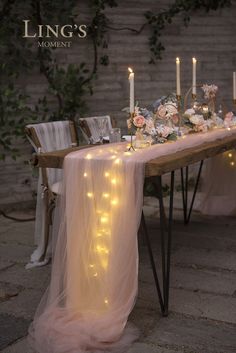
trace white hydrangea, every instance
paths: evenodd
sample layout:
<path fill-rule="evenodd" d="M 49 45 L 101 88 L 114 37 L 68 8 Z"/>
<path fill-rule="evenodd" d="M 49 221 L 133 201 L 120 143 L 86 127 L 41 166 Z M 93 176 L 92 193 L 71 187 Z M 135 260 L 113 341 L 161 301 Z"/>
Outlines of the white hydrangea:
<path fill-rule="evenodd" d="M 205 121 L 204 122 L 204 118 L 203 115 L 197 114 L 193 114 L 195 115 L 191 115 L 189 119 L 192 124 L 197 125 L 203 125 Z"/>

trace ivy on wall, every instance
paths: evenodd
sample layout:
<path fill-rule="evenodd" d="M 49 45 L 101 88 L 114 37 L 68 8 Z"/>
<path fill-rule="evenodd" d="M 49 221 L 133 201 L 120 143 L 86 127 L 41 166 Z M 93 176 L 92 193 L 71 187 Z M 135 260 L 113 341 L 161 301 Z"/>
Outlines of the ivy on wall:
<path fill-rule="evenodd" d="M 56 49 L 39 47 L 36 51 L 31 41 L 22 38 L 22 19 L 28 18 L 34 26 L 42 24 L 74 24 L 76 20 L 74 10 L 77 0 L 59 0 L 55 1 L 47 0 L 2 0 L 0 4 L 0 16 L 1 20 L 0 27 L 0 102 L 0 159 L 4 159 L 6 152 L 15 158 L 17 154 L 15 143 L 16 137 L 23 135 L 23 127 L 29 122 L 40 120 L 76 119 L 85 113 L 87 108 L 85 101 L 86 96 L 92 93 L 92 84 L 97 74 L 98 65 L 109 65 L 109 58 L 105 51 L 109 44 L 107 38 L 108 31 L 125 31 L 131 35 L 139 35 L 145 28 L 149 28 L 151 33 L 148 39 L 150 48 L 150 63 L 154 63 L 161 58 L 164 47 L 161 38 L 163 31 L 173 20 L 175 16 L 182 14 L 184 25 L 188 25 L 192 16 L 198 10 L 203 10 L 207 12 L 232 5 L 230 0 L 176 0 L 164 10 L 158 12 L 148 11 L 144 14 L 144 21 L 142 26 L 138 29 L 127 26 L 116 28 L 106 15 L 106 9 L 117 7 L 120 3 L 115 0 L 89 0 L 91 19 L 88 25 L 88 35 L 94 52 L 92 69 L 88 69 L 86 63 L 81 62 L 77 65 L 60 66 L 55 54 Z M 29 74 L 33 71 L 39 71 L 46 80 L 48 87 L 48 91 L 54 99 L 53 105 L 45 96 L 40 98 L 33 106 L 29 105 L 30 99 L 16 84 L 20 78 L 22 82 L 23 76 Z"/>

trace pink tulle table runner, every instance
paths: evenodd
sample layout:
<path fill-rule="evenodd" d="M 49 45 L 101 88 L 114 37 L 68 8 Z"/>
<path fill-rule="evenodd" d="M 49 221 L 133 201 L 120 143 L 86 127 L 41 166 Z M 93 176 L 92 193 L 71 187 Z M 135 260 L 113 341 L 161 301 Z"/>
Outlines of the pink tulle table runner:
<path fill-rule="evenodd" d="M 137 236 L 142 210 L 145 163 L 157 157 L 169 154 L 212 141 L 236 134 L 236 127 L 230 130 L 217 130 L 207 133 L 200 133 L 186 136 L 175 142 L 152 146 L 148 148 L 126 153 L 127 143 L 110 144 L 73 152 L 67 155 L 64 161 L 64 172 L 63 185 L 55 213 L 53 236 L 54 240 L 54 255 L 52 269 L 51 283 L 40 304 L 30 329 L 30 341 L 37 353 L 73 353 L 109 351 L 122 352 L 127 351 L 125 347 L 137 337 L 137 331 L 133 328 L 126 325 L 129 314 L 134 306 L 138 285 L 138 259 Z"/>

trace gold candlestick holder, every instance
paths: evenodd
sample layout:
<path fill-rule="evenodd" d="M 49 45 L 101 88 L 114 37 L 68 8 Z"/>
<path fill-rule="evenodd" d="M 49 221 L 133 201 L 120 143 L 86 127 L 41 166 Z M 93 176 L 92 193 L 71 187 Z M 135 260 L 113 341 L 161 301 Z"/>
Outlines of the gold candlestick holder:
<path fill-rule="evenodd" d="M 128 151 L 135 151 L 135 149 L 133 143 L 133 139 L 132 124 L 135 113 L 133 112 L 134 113 L 130 113 L 130 125 L 131 123 L 130 134 L 131 139 L 130 141 L 130 145 L 128 149 Z"/>
<path fill-rule="evenodd" d="M 177 103 L 177 107 L 179 114 L 181 111 L 181 95 L 176 95 Z"/>

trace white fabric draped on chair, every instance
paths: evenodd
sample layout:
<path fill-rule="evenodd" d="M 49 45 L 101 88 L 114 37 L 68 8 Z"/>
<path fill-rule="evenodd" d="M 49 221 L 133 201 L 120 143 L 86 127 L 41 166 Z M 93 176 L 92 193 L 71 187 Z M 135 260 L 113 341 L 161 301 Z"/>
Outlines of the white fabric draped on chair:
<path fill-rule="evenodd" d="M 41 152 L 48 152 L 71 147 L 72 141 L 70 126 L 70 121 L 54 121 L 56 122 L 51 122 L 27 125 L 27 128 L 33 128 L 41 145 Z M 35 233 L 34 237 L 37 247 L 32 254 L 30 263 L 25 266 L 29 268 L 37 266 L 41 266 L 47 263 L 51 255 L 51 248 L 50 241 L 46 250 L 45 245 L 45 226 L 46 206 L 43 198 L 42 171 L 40 168 L 39 175 L 37 193 L 36 218 L 35 227 Z M 62 170 L 58 169 L 47 169 L 48 185 L 53 192 L 57 194 L 58 184 L 62 179 Z M 37 147 L 31 138 L 30 141 L 37 153 L 39 152 Z M 42 261 L 41 258 L 46 252 L 46 256 Z"/>
<path fill-rule="evenodd" d="M 109 132 L 112 128 L 112 124 L 111 119 L 109 115 L 104 115 L 106 116 L 89 117 L 80 119 L 80 126 L 84 137 L 87 143 L 91 143 L 93 144 L 99 142 L 100 140 L 101 132 L 103 136 L 108 136 Z M 86 131 L 86 130 L 83 126 L 83 122 L 85 122 L 89 131 Z M 92 135 L 88 137 L 88 132 Z"/>

